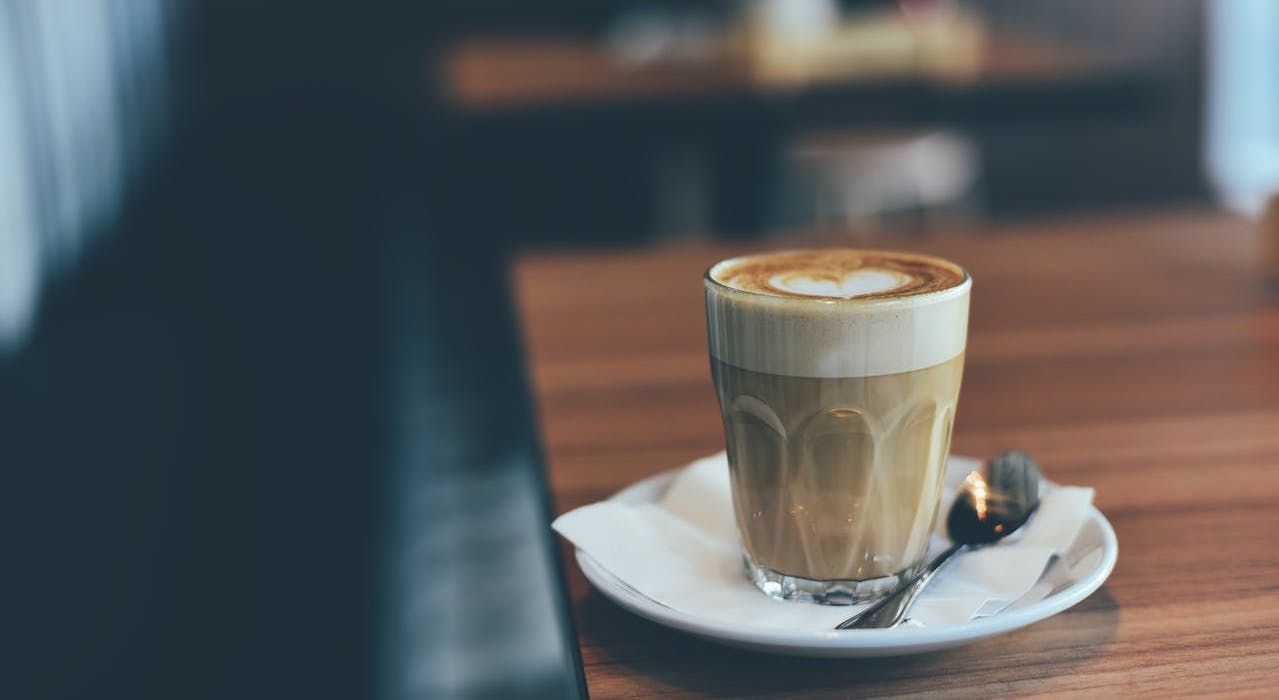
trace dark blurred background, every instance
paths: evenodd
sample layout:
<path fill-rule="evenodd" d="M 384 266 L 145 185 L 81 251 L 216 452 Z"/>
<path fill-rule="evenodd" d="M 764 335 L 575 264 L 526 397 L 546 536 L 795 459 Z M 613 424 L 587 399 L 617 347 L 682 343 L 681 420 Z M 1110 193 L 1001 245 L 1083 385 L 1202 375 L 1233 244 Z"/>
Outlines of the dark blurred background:
<path fill-rule="evenodd" d="M 817 232 L 869 245 L 884 231 L 923 236 L 1010 218 L 1058 217 L 1105 209 L 1225 206 L 1251 215 L 1279 184 L 1279 6 L 1262 0 L 990 1 L 752 0 L 687 2 L 466 0 L 331 2 L 221 0 L 0 0 L 0 464 L 4 477 L 4 635 L 9 643 L 0 677 L 4 697 L 557 697 L 584 693 L 550 530 L 546 486 L 505 273 L 508 257 L 526 248 L 658 245 L 718 237 L 765 239 Z"/>

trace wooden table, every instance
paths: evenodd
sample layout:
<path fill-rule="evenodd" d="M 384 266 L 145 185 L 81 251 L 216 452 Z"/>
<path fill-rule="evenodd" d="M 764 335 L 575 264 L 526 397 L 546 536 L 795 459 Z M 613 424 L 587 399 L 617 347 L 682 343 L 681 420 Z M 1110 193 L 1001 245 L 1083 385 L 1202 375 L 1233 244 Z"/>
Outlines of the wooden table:
<path fill-rule="evenodd" d="M 811 695 L 841 697 L 944 691 L 966 696 L 1236 692 L 1259 696 L 1279 690 L 1279 300 L 1266 294 L 1256 236 L 1248 222 L 1212 212 L 1186 211 L 1000 228 L 989 232 L 882 241 L 884 246 L 933 252 L 964 263 L 975 277 L 966 373 L 953 444 L 957 453 L 979 455 L 1017 446 L 1036 454 L 1053 480 L 1097 487 L 1097 503 L 1116 527 L 1121 556 L 1104 588 L 1066 613 L 1011 634 L 958 649 L 914 657 L 859 661 L 792 659 L 745 652 L 694 639 L 633 616 L 591 591 L 570 558 L 566 559 L 588 686 L 595 697 Z M 710 262 L 743 249 L 736 246 L 532 255 L 515 270 L 557 512 L 599 500 L 635 480 L 723 448 L 706 355 L 700 274 Z"/>

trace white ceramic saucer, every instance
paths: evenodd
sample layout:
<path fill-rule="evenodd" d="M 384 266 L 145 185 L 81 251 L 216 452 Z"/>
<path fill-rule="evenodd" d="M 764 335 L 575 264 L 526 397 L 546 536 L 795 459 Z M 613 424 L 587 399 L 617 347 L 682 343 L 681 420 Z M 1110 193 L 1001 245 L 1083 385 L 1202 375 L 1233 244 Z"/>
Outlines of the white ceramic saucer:
<path fill-rule="evenodd" d="M 1052 589 L 1035 602 L 1020 601 L 997 614 L 950 626 L 925 628 L 906 626 L 885 630 L 843 630 L 786 632 L 742 626 L 736 627 L 669 608 L 635 591 L 599 565 L 579 548 L 575 559 L 589 582 L 602 594 L 633 613 L 663 625 L 723 644 L 765 652 L 809 657 L 869 657 L 913 654 L 958 646 L 1021 628 L 1063 611 L 1085 599 L 1102 585 L 1115 566 L 1119 547 L 1112 527 L 1102 513 L 1093 506 L 1076 542 L 1067 556 L 1054 560 L 1039 584 Z M 634 504 L 657 501 L 677 472 L 671 471 L 640 481 L 614 495 L 611 500 Z"/>

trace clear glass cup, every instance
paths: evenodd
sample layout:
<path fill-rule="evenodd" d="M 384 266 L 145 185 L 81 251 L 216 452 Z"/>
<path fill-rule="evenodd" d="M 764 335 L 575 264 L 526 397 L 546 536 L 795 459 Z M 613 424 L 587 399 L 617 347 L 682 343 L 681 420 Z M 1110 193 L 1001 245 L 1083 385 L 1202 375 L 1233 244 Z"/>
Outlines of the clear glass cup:
<path fill-rule="evenodd" d="M 894 253 L 948 268 L 959 277 L 951 287 L 916 294 L 883 297 L 779 295 L 739 289 L 717 281 L 717 271 L 745 259 L 724 260 L 707 271 L 705 284 L 711 364 L 724 424 L 735 514 L 750 579 L 770 597 L 849 605 L 883 596 L 916 574 L 922 566 L 936 518 L 963 368 L 971 277 L 954 263 L 924 256 Z"/>

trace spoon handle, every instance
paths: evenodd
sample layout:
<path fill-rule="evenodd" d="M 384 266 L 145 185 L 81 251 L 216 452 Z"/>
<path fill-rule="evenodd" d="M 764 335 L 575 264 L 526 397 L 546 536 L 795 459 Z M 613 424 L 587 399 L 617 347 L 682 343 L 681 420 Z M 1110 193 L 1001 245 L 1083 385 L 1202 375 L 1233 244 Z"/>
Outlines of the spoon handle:
<path fill-rule="evenodd" d="M 895 626 L 905 619 L 918 596 L 950 559 L 965 546 L 960 544 L 954 544 L 933 559 L 924 570 L 908 583 L 884 598 L 840 623 L 835 629 L 891 628 Z"/>

